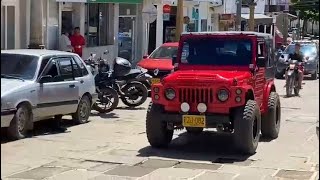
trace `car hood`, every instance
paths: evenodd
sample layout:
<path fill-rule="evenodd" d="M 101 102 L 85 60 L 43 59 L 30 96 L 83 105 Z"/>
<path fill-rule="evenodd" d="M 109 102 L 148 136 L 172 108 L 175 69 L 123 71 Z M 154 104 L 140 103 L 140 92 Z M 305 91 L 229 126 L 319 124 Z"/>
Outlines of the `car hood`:
<path fill-rule="evenodd" d="M 32 81 L 24 81 L 15 79 L 11 79 L 1 78 L 1 97 L 13 92 L 15 92 L 24 87 L 32 83 Z"/>
<path fill-rule="evenodd" d="M 205 83 L 203 84 L 212 83 L 218 83 L 231 84 L 233 83 L 235 79 L 240 83 L 244 80 L 252 77 L 252 74 L 248 71 L 241 71 L 219 70 L 180 70 L 175 72 L 163 79 L 163 83 L 180 83 L 184 84 Z"/>
<path fill-rule="evenodd" d="M 157 69 L 162 70 L 167 70 L 169 71 L 173 69 L 172 60 L 170 59 L 144 59 L 142 60 L 138 63 L 138 67 L 139 66 L 146 69 L 151 70 Z"/>

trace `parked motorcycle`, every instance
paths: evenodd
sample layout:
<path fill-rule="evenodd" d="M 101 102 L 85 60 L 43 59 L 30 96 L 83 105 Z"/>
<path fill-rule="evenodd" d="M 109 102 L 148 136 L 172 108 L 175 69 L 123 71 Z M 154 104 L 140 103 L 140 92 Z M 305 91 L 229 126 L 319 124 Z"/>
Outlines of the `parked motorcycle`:
<path fill-rule="evenodd" d="M 288 97 L 292 96 L 292 92 L 294 92 L 294 95 L 297 96 L 299 95 L 299 92 L 300 90 L 298 82 L 299 82 L 299 74 L 298 70 L 301 70 L 303 73 L 303 63 L 296 60 L 290 60 L 289 65 L 286 70 L 287 71 L 286 84 L 286 93 L 287 97 Z"/>
<path fill-rule="evenodd" d="M 94 60 L 95 54 L 91 54 L 90 58 L 86 60 L 85 59 L 85 63 L 90 66 L 92 74 L 94 75 L 95 79 L 96 91 L 98 94 L 98 98 L 97 102 L 93 105 L 93 109 L 99 112 L 100 113 L 107 113 L 113 111 L 118 105 L 119 101 L 119 97 L 117 93 L 110 85 L 111 85 L 108 79 L 110 78 L 111 74 L 107 71 L 105 70 L 106 68 L 104 63 L 98 62 Z"/>
<path fill-rule="evenodd" d="M 131 63 L 126 59 L 118 57 L 115 59 L 113 63 L 107 62 L 109 61 L 103 60 L 100 56 L 99 61 L 108 64 L 106 68 L 110 75 L 109 80 L 112 85 L 111 85 L 117 92 L 120 97 L 121 101 L 126 105 L 130 107 L 135 107 L 139 106 L 145 102 L 148 96 L 148 90 L 146 86 L 151 86 L 151 80 L 152 76 L 148 75 L 146 71 L 143 71 L 139 69 L 132 69 Z M 108 54 L 107 50 L 104 54 Z"/>

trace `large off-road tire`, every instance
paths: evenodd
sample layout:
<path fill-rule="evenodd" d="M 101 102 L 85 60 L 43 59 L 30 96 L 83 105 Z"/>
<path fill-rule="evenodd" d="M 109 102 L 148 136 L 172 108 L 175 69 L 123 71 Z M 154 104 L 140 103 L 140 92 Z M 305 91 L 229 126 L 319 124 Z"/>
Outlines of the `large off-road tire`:
<path fill-rule="evenodd" d="M 275 139 L 278 137 L 280 129 L 281 115 L 281 108 L 279 95 L 275 92 L 271 92 L 269 96 L 267 113 L 263 116 L 261 123 L 262 124 L 261 128 L 261 132 L 264 137 L 268 138 Z"/>
<path fill-rule="evenodd" d="M 248 154 L 254 154 L 257 148 L 260 137 L 261 123 L 261 117 L 260 110 L 258 106 L 254 100 L 248 100 L 245 106 L 244 107 L 238 108 L 235 110 L 234 119 L 234 139 L 236 147 L 241 153 Z"/>
<path fill-rule="evenodd" d="M 186 131 L 191 134 L 196 135 L 198 135 L 202 133 L 203 132 L 203 128 L 190 127 L 186 127 Z"/>
<path fill-rule="evenodd" d="M 99 98 L 98 102 L 97 102 L 94 104 L 93 104 L 92 108 L 100 113 L 108 113 L 114 110 L 118 106 L 119 102 L 119 97 L 118 92 L 111 88 L 102 88 L 104 89 L 100 89 Z M 111 105 L 110 106 L 106 106 L 109 105 L 109 104 L 111 103 Z M 113 98 L 113 102 L 112 100 Z"/>
<path fill-rule="evenodd" d="M 16 140 L 25 138 L 27 134 L 28 128 L 28 122 L 29 124 L 31 120 L 32 122 L 32 113 L 30 109 L 24 104 L 20 104 L 22 105 L 19 105 L 13 119 L 12 120 L 7 130 L 8 138 L 10 138 L 12 140 Z"/>
<path fill-rule="evenodd" d="M 72 114 L 72 119 L 76 124 L 80 124 L 87 123 L 91 112 L 91 102 L 88 96 L 86 95 L 84 95 L 81 99 L 78 105 L 78 107 L 76 113 Z"/>
<path fill-rule="evenodd" d="M 141 105 L 147 100 L 148 96 L 148 90 L 145 85 L 144 85 L 141 83 L 129 83 L 131 84 L 126 85 L 122 90 L 126 95 L 129 90 L 129 89 L 133 87 L 137 90 L 138 90 L 138 94 L 137 96 L 142 98 L 137 102 L 130 102 L 130 97 L 121 97 L 121 101 L 126 105 L 130 107 L 136 107 Z"/>
<path fill-rule="evenodd" d="M 169 130 L 168 131 L 166 122 L 163 121 L 162 117 L 163 111 L 164 111 L 162 106 L 157 104 L 152 104 L 154 103 L 150 102 L 146 118 L 146 130 L 147 138 L 151 146 L 157 148 L 163 148 L 168 147 L 172 139 L 173 135 L 173 130 Z"/>

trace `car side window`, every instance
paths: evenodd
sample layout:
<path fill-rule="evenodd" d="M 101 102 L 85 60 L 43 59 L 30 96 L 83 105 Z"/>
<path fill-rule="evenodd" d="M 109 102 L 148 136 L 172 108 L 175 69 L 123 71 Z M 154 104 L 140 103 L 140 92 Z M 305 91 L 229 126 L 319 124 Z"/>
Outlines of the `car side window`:
<path fill-rule="evenodd" d="M 74 56 L 73 57 L 73 58 L 78 65 L 79 65 L 82 75 L 83 76 L 85 76 L 89 74 L 89 73 L 86 68 L 86 65 L 78 58 L 80 57 Z"/>
<path fill-rule="evenodd" d="M 59 58 L 58 63 L 61 77 L 63 80 L 64 81 L 70 81 L 74 80 L 74 73 L 71 58 Z"/>
<path fill-rule="evenodd" d="M 42 76 L 46 76 L 48 75 L 52 77 L 53 78 L 49 81 L 47 82 L 58 82 L 63 81 L 60 77 L 57 65 L 56 66 L 56 61 L 52 60 L 54 61 L 49 61 L 51 62 L 47 64 L 47 66 L 46 64 L 42 74 Z"/>
<path fill-rule="evenodd" d="M 260 57 L 265 57 L 264 48 L 264 43 L 259 43 L 257 49 L 257 56 Z"/>
<path fill-rule="evenodd" d="M 75 61 L 76 60 L 72 59 L 73 70 L 75 78 L 76 77 L 82 77 L 82 72 L 79 66 Z"/>
<path fill-rule="evenodd" d="M 38 78 L 40 76 L 43 71 L 45 67 L 48 63 L 51 58 L 52 57 L 44 57 L 41 62 L 40 69 L 39 68 Z"/>

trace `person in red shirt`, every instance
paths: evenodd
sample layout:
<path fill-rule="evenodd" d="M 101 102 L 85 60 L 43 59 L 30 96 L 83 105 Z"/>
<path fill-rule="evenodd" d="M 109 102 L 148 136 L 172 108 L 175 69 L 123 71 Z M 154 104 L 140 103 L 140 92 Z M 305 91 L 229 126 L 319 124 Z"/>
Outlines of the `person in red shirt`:
<path fill-rule="evenodd" d="M 79 27 L 75 27 L 74 29 L 74 33 L 73 34 L 70 38 L 71 44 L 72 45 L 74 49 L 74 53 L 78 54 L 81 58 L 82 57 L 82 53 L 83 47 L 85 44 L 85 39 L 80 33 L 80 29 Z"/>

